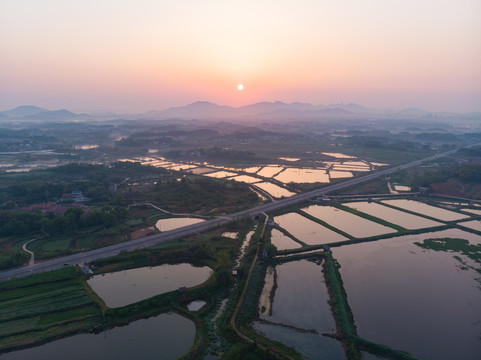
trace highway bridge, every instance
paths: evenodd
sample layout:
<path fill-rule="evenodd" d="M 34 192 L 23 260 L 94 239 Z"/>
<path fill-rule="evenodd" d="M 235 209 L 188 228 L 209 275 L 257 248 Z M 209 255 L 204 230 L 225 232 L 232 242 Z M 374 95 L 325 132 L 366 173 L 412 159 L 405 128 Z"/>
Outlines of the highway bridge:
<path fill-rule="evenodd" d="M 229 222 L 247 217 L 253 217 L 276 210 L 294 205 L 309 199 L 325 195 L 333 191 L 342 189 L 394 173 L 398 171 L 417 166 L 425 162 L 432 161 L 452 154 L 458 150 L 456 149 L 450 151 L 438 154 L 419 160 L 378 171 L 344 181 L 321 188 L 244 210 L 195 224 L 161 233 L 101 248 L 59 258 L 37 263 L 33 265 L 1 271 L 0 274 L 0 281 L 6 280 L 16 277 L 21 277 L 37 273 L 58 269 L 64 266 L 81 264 L 98 259 L 117 255 L 121 252 L 126 251 L 132 251 L 136 249 L 153 246 L 165 242 L 182 238 L 191 235 L 207 231 L 229 223 Z"/>

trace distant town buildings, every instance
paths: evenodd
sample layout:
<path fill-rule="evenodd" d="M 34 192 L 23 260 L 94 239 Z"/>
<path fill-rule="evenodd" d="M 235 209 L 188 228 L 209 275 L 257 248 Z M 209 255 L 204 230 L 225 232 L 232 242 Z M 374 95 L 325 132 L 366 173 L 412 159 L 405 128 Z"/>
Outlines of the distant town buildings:
<path fill-rule="evenodd" d="M 72 193 L 67 193 L 63 194 L 59 202 L 65 202 L 72 201 L 72 204 L 61 204 L 51 201 L 38 204 L 34 204 L 20 208 L 21 211 L 29 211 L 31 212 L 40 210 L 44 214 L 50 213 L 59 216 L 63 216 L 66 210 L 71 207 L 76 208 L 81 208 L 85 212 L 89 210 L 89 206 L 81 203 L 88 201 L 90 199 L 83 195 L 82 191 L 72 191 Z"/>
<path fill-rule="evenodd" d="M 62 205 L 60 205 L 54 202 L 45 202 L 47 203 L 35 204 L 25 207 L 21 207 L 20 210 L 25 211 L 33 211 L 40 210 L 43 214 L 52 213 L 56 215 L 63 215 L 67 209 L 67 207 Z"/>
<path fill-rule="evenodd" d="M 63 201 L 67 201 L 71 200 L 75 202 L 84 202 L 89 200 L 89 198 L 85 197 L 82 192 L 83 191 L 75 190 L 77 191 L 73 191 L 70 193 L 64 193 L 61 198 Z"/>

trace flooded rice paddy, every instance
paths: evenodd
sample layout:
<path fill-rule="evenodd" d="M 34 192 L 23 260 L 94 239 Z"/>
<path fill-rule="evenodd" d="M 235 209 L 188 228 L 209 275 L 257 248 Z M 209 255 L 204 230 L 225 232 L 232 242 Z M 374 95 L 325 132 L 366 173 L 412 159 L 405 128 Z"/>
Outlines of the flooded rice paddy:
<path fill-rule="evenodd" d="M 284 169 L 284 168 L 285 167 L 272 165 L 273 166 L 266 166 L 257 172 L 257 175 L 268 178 L 270 178 L 277 174 Z"/>
<path fill-rule="evenodd" d="M 256 183 L 263 181 L 262 179 L 251 176 L 245 175 L 240 175 L 231 178 L 229 179 L 234 180 L 240 182 L 244 182 L 249 184 Z"/>
<path fill-rule="evenodd" d="M 281 157 L 278 159 L 286 161 L 295 162 L 301 160 L 300 158 L 286 157 Z"/>
<path fill-rule="evenodd" d="M 403 211 L 390 208 L 377 203 L 361 202 L 351 202 L 342 204 L 352 208 L 353 208 L 359 211 L 400 226 L 410 230 L 426 228 L 439 226 L 444 224 L 435 221 L 411 214 L 407 213 Z"/>
<path fill-rule="evenodd" d="M 312 169 L 290 168 L 286 168 L 286 169 L 274 177 L 277 180 L 284 183 L 288 183 L 292 182 L 297 183 L 317 183 L 315 182 L 324 183 L 329 183 L 329 176 L 324 169 Z"/>
<path fill-rule="evenodd" d="M 313 161 L 319 165 L 311 168 L 304 168 L 275 164 L 261 165 L 263 166 L 237 167 L 221 166 L 212 164 L 205 162 L 189 162 L 183 163 L 166 161 L 163 157 L 153 155 L 149 157 L 138 157 L 131 159 L 121 159 L 121 161 L 138 161 L 145 165 L 160 167 L 175 171 L 185 171 L 195 174 L 215 178 L 233 180 L 250 184 L 262 184 L 258 186 L 275 198 L 288 197 L 296 194 L 270 182 L 271 178 L 284 184 L 295 183 L 329 183 L 334 179 L 354 177 L 354 172 L 362 172 L 374 170 L 374 166 L 384 166 L 389 164 L 376 164 L 358 160 L 354 161 L 356 157 L 339 153 L 321 153 L 338 159 L 335 161 Z M 280 157 L 279 160 L 294 162 L 303 160 L 299 157 Z M 258 175 L 260 177 L 250 176 L 241 173 L 249 173 Z"/>
<path fill-rule="evenodd" d="M 262 168 L 258 166 L 254 167 L 252 167 L 244 168 L 240 169 L 241 171 L 249 173 L 256 173 Z"/>
<path fill-rule="evenodd" d="M 161 219 L 157 221 L 155 226 L 159 231 L 163 232 L 168 231 L 189 225 L 195 224 L 204 221 L 203 219 L 187 217 L 181 217 L 179 218 L 173 218 Z"/>
<path fill-rule="evenodd" d="M 399 185 L 394 185 L 394 189 L 397 191 L 407 192 L 411 191 L 411 187 L 407 186 Z"/>
<path fill-rule="evenodd" d="M 330 179 L 345 178 L 350 178 L 354 176 L 352 173 L 353 172 L 345 171 L 330 170 L 329 173 L 329 175 Z"/>
<path fill-rule="evenodd" d="M 306 218 L 297 213 L 289 213 L 282 215 L 274 217 L 274 222 L 288 232 L 297 239 L 308 245 L 318 245 L 338 242 L 346 240 L 348 239 L 340 234 L 323 226 L 320 224 Z"/>
<path fill-rule="evenodd" d="M 154 267 L 147 267 L 132 269 L 99 275 L 91 277 L 87 282 L 92 289 L 100 296 L 107 306 L 112 308 L 121 307 L 130 304 L 164 293 L 172 291 L 184 286 L 189 287 L 199 285 L 208 279 L 212 272 L 211 268 L 205 267 L 195 267 L 189 264 L 179 264 L 173 265 L 165 264 Z"/>
<path fill-rule="evenodd" d="M 204 174 L 206 176 L 216 178 L 225 178 L 234 176 L 238 175 L 237 173 L 226 171 L 219 171 L 215 172 Z"/>
<path fill-rule="evenodd" d="M 469 216 L 434 206 L 421 202 L 413 200 L 405 199 L 396 199 L 392 200 L 383 200 L 382 203 L 383 203 L 403 209 L 418 213 L 423 214 L 442 221 L 451 221 L 463 219 L 468 218 Z"/>
<path fill-rule="evenodd" d="M 61 360 L 67 359 L 72 360 L 103 359 L 129 360 L 133 359 L 158 360 L 156 359 L 174 360 L 188 351 L 194 342 L 195 332 L 195 325 L 192 321 L 174 313 L 162 314 L 155 317 L 135 321 L 126 326 L 119 327 L 97 334 L 82 334 L 54 341 L 50 343 L 36 347 L 17 351 L 0 355 L 3 360 L 25 360 L 38 359 Z"/>
<path fill-rule="evenodd" d="M 357 157 L 349 155 L 348 155 L 341 153 L 336 153 L 322 152 L 321 154 L 336 158 L 341 159 L 353 159 Z"/>
<path fill-rule="evenodd" d="M 481 210 L 477 209 L 471 209 L 463 208 L 460 210 L 466 212 L 477 215 L 481 215 Z"/>
<path fill-rule="evenodd" d="M 481 220 L 470 220 L 472 221 L 460 222 L 459 225 L 470 229 L 480 231 L 481 233 Z"/>
<path fill-rule="evenodd" d="M 369 166 L 368 165 L 364 166 L 360 166 L 348 165 L 340 164 L 342 165 L 335 165 L 331 168 L 334 170 L 347 171 L 359 172 L 363 172 L 370 171 L 371 170 Z"/>
<path fill-rule="evenodd" d="M 298 243 L 280 231 L 276 229 L 272 229 L 271 232 L 271 243 L 276 246 L 277 250 L 285 250 L 294 249 L 302 247 L 301 244 Z"/>
<path fill-rule="evenodd" d="M 312 205 L 301 210 L 312 216 L 322 220 L 338 229 L 351 235 L 357 238 L 361 238 L 398 232 L 391 228 L 374 222 L 339 209 L 331 206 L 326 206 Z"/>
<path fill-rule="evenodd" d="M 415 244 L 429 238 L 456 238 L 467 239 L 473 244 L 481 244 L 481 237 L 458 229 L 450 229 L 438 232 L 404 236 L 372 242 L 338 247 L 333 249 L 333 256 L 341 265 L 340 271 L 350 306 L 353 312 L 359 335 L 369 340 L 406 351 L 421 359 L 479 359 L 481 352 L 481 342 L 479 338 L 481 331 L 481 295 L 479 273 L 465 264 L 473 263 L 464 254 L 423 249 Z M 456 256 L 464 262 L 459 261 Z"/>
<path fill-rule="evenodd" d="M 188 170 L 196 167 L 196 165 L 191 165 L 185 164 L 183 165 L 178 165 L 169 167 L 169 170 L 173 170 L 177 171 L 182 170 Z"/>
<path fill-rule="evenodd" d="M 296 193 L 290 191 L 277 185 L 273 184 L 269 182 L 259 182 L 261 183 L 256 183 L 255 186 L 265 191 L 272 196 L 277 198 L 288 197 L 295 195 Z"/>

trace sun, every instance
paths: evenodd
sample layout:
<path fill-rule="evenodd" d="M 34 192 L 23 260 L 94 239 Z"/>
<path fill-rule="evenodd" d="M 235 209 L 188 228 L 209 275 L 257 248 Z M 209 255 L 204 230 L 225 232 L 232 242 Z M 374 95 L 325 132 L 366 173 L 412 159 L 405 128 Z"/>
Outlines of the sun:
<path fill-rule="evenodd" d="M 244 89 L 244 85 L 242 84 L 238 84 L 237 87 L 238 90 L 241 91 Z"/>

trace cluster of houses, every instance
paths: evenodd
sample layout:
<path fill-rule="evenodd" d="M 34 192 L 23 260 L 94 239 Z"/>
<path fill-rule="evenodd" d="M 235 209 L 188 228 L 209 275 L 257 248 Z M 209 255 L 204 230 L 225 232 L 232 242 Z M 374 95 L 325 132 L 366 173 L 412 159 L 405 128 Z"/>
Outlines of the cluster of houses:
<path fill-rule="evenodd" d="M 86 212 L 90 207 L 82 203 L 90 200 L 82 194 L 82 191 L 73 191 L 70 193 L 62 194 L 60 202 L 65 202 L 72 201 L 72 203 L 67 206 L 61 203 L 51 201 L 43 203 L 38 204 L 34 204 L 20 208 L 20 210 L 25 211 L 31 211 L 29 212 L 40 210 L 44 214 L 50 213 L 54 214 L 58 216 L 63 216 L 65 212 L 68 208 L 75 207 L 80 208 Z"/>
<path fill-rule="evenodd" d="M 89 200 L 89 198 L 85 197 L 82 192 L 83 191 L 75 190 L 77 191 L 73 191 L 70 193 L 66 193 L 62 194 L 61 199 L 63 201 L 72 201 L 78 203 L 84 202 Z"/>

